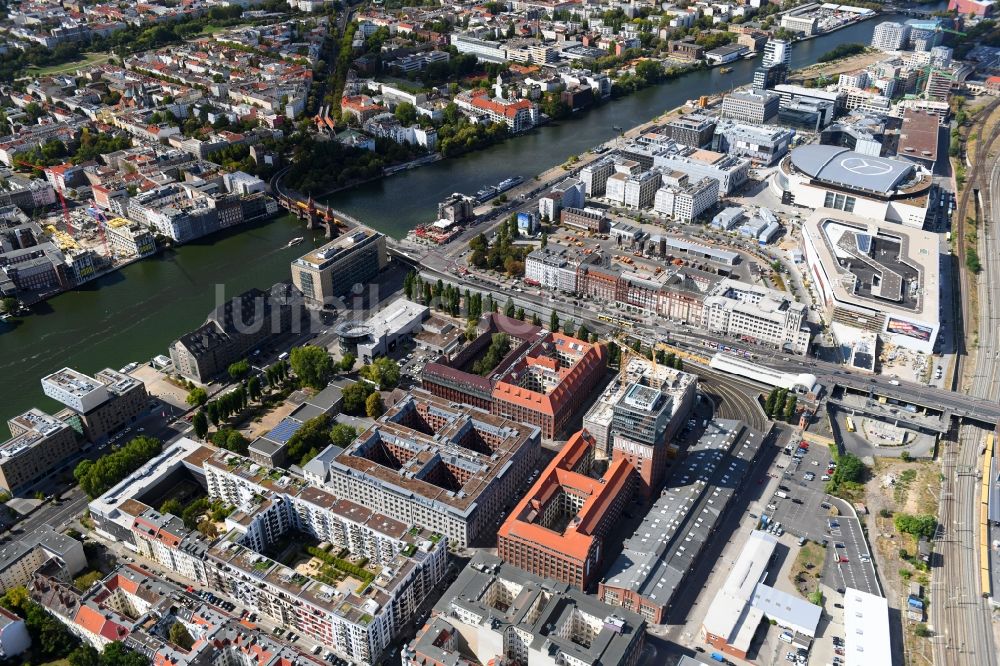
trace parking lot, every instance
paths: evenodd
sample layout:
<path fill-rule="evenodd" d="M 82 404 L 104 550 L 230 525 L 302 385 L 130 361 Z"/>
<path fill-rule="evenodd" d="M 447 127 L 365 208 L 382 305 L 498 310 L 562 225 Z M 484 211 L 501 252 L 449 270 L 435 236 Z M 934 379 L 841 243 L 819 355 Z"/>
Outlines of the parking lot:
<path fill-rule="evenodd" d="M 826 493 L 828 465 L 831 461 L 827 447 L 813 444 L 802 456 L 795 456 L 795 444 L 791 443 L 790 453 L 783 453 L 777 457 L 775 464 L 780 475 L 778 489 L 768 500 L 766 513 L 771 521 L 778 521 L 784 531 L 828 546 L 823 577 L 831 587 L 838 589 L 849 587 L 878 595 L 882 594 L 868 547 L 860 523 L 847 503 Z M 841 515 L 831 516 L 831 510 L 834 506 Z"/>

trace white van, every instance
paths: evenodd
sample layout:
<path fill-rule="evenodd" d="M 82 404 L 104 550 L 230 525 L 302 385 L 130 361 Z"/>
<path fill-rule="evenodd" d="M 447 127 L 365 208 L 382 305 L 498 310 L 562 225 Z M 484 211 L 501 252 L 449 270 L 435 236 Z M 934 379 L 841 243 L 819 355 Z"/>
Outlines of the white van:
<path fill-rule="evenodd" d="M 789 496 L 786 492 L 782 491 L 777 491 L 774 496 L 784 499 L 788 498 Z"/>
<path fill-rule="evenodd" d="M 793 640 L 793 636 L 790 632 L 786 631 L 777 637 L 782 641 L 791 644 Z"/>

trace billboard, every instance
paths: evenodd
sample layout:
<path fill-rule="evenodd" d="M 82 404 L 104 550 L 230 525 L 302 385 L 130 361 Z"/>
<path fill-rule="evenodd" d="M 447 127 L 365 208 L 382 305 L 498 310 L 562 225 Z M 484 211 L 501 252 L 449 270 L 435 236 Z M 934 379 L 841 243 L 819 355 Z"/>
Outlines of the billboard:
<path fill-rule="evenodd" d="M 890 317 L 887 322 L 885 330 L 889 333 L 903 335 L 923 341 L 930 341 L 933 335 L 933 328 L 921 325 L 911 322 Z"/>

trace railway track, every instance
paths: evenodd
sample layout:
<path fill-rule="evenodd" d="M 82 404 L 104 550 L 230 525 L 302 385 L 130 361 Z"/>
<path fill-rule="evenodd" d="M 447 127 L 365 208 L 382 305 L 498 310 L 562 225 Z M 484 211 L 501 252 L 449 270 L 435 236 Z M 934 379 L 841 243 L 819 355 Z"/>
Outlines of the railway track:
<path fill-rule="evenodd" d="M 941 666 L 997 666 L 997 657 L 993 638 L 991 610 L 983 595 L 978 554 L 979 515 L 978 510 L 980 451 L 988 431 L 980 427 L 968 425 L 959 427 L 957 444 L 944 446 L 937 549 L 942 559 L 932 582 L 931 620 L 935 630 L 934 663 Z M 997 355 L 1000 350 L 1000 294 L 997 238 L 993 215 L 1000 211 L 1000 164 L 989 155 L 1000 132 L 999 124 L 982 143 L 983 123 L 977 127 L 977 158 L 957 208 L 959 236 L 955 245 L 959 252 L 961 293 L 970 294 L 973 287 L 978 289 L 979 340 L 968 391 L 970 395 L 996 401 L 999 393 Z M 981 204 L 977 251 L 981 256 L 982 271 L 978 276 L 965 268 L 965 227 L 970 197 L 978 191 L 981 197 L 972 201 L 973 211 Z M 960 349 L 952 388 L 960 386 L 966 349 Z M 959 298 L 963 327 L 970 314 L 969 298 Z M 993 102 L 982 114 L 987 120 L 998 102 Z"/>

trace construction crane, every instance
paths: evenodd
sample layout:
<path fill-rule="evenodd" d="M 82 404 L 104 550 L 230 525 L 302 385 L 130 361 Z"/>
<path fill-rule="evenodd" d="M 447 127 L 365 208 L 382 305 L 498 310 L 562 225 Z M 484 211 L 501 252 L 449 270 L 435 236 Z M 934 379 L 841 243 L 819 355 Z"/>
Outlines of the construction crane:
<path fill-rule="evenodd" d="M 61 205 L 63 214 L 63 218 L 67 233 L 72 237 L 73 235 L 73 227 L 67 204 L 63 195 L 60 189 L 54 188 Z M 28 162 L 18 159 L 14 159 L 15 163 L 41 171 L 44 171 L 46 167 Z"/>
<path fill-rule="evenodd" d="M 92 205 L 86 209 L 88 214 L 94 219 L 100 236 L 104 251 L 105 256 L 112 258 L 106 235 L 105 228 L 108 223 L 107 217 L 104 213 L 92 198 Z"/>

